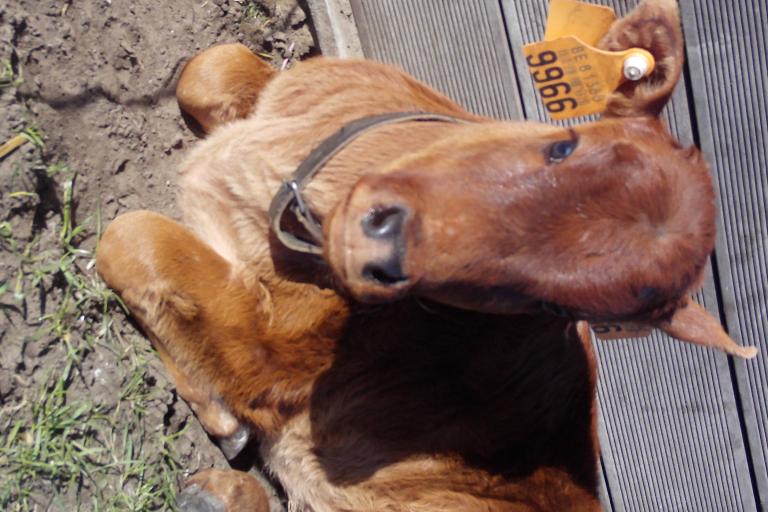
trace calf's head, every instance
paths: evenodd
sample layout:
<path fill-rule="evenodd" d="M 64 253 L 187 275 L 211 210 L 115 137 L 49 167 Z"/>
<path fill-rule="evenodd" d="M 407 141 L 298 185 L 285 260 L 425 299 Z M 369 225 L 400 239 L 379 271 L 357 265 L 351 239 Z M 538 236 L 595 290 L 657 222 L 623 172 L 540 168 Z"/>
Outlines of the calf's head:
<path fill-rule="evenodd" d="M 650 78 L 626 84 L 614 94 L 602 119 L 570 129 L 535 123 L 482 123 L 455 127 L 453 135 L 362 178 L 325 221 L 328 242 L 325 256 L 353 297 L 369 302 L 392 300 L 410 293 L 468 309 L 506 314 L 541 308 L 587 320 L 633 320 L 653 324 L 682 339 L 720 347 L 743 356 L 754 356 L 754 349 L 738 347 L 703 309 L 687 301 L 688 294 L 700 284 L 702 273 L 714 245 L 715 227 L 714 191 L 708 168 L 696 147 L 685 148 L 671 136 L 658 116 L 680 77 L 683 61 L 683 44 L 676 3 L 670 0 L 646 0 L 630 15 L 616 22 L 600 45 L 613 51 L 636 46 L 650 50 L 658 62 Z"/>

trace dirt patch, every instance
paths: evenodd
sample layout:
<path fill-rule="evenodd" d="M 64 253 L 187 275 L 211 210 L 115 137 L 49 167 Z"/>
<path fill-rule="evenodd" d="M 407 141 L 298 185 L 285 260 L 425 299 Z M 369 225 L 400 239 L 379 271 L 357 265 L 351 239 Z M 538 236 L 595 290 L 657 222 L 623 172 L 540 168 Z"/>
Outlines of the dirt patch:
<path fill-rule="evenodd" d="M 27 143 L 0 161 L 0 438 L 0 507 L 7 510 L 145 510 L 169 507 L 178 484 L 189 473 L 205 467 L 227 467 L 226 461 L 198 425 L 185 403 L 178 398 L 148 343 L 129 322 L 115 298 L 94 275 L 93 254 L 102 226 L 121 212 L 148 208 L 175 217 L 175 169 L 195 139 L 182 123 L 172 91 L 184 60 L 215 43 L 239 41 L 278 65 L 292 42 L 296 58 L 308 55 L 314 47 L 304 8 L 294 0 L 211 0 L 160 2 L 147 0 L 14 0 L 0 8 L 0 144 L 24 131 Z"/>

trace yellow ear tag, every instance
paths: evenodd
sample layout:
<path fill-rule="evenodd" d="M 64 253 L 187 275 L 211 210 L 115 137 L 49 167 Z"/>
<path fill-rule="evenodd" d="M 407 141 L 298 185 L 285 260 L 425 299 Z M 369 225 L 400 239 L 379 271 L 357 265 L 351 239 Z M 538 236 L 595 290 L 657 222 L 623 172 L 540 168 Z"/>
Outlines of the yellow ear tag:
<path fill-rule="evenodd" d="M 595 46 L 608 31 L 613 23 L 617 19 L 613 9 L 609 7 L 586 3 L 575 0 L 551 0 L 544 41 L 548 41 L 567 36 L 575 36 L 588 45 Z"/>
<path fill-rule="evenodd" d="M 538 91 L 550 116 L 557 120 L 599 113 L 605 110 L 609 96 L 626 80 L 638 80 L 649 75 L 653 70 L 656 61 L 649 52 L 640 48 L 633 48 L 619 52 L 602 51 L 593 46 L 605 35 L 616 18 L 611 8 L 569 0 L 552 0 L 544 41 L 525 45 L 524 53 Z"/>
<path fill-rule="evenodd" d="M 613 340 L 617 339 L 645 337 L 651 334 L 652 328 L 648 325 L 626 322 L 617 322 L 613 323 L 590 323 L 591 327 L 598 339 L 605 340 Z"/>

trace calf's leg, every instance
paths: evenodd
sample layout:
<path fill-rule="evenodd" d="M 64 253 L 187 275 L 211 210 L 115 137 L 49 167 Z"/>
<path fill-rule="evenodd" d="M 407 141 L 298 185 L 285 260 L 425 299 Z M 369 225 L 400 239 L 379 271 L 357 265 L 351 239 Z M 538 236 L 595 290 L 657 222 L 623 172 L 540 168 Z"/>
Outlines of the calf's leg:
<path fill-rule="evenodd" d="M 231 294 L 238 285 L 230 279 L 230 264 L 184 226 L 158 213 L 139 211 L 118 216 L 106 229 L 97 252 L 97 270 L 106 283 L 118 293 L 151 340 L 182 397 L 189 402 L 206 431 L 219 440 L 222 449 L 228 458 L 232 458 L 248 443 L 249 429 L 232 414 L 211 384 L 212 378 L 205 374 L 204 360 L 215 358 L 210 349 L 217 336 L 215 319 L 216 305 L 222 303 L 222 293 Z M 230 322 L 249 322 L 251 318 L 229 318 Z"/>

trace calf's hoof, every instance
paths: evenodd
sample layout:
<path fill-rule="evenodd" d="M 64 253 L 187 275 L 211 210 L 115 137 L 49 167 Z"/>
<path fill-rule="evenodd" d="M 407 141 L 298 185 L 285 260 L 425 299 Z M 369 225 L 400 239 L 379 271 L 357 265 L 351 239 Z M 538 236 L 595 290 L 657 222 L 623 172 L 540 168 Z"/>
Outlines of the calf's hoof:
<path fill-rule="evenodd" d="M 177 507 L 182 512 L 235 512 L 240 511 L 269 512 L 269 502 L 266 492 L 258 481 L 252 476 L 247 473 L 235 470 L 225 470 L 209 469 L 196 474 L 187 480 L 185 489 L 180 493 L 177 499 Z"/>
<path fill-rule="evenodd" d="M 190 383 L 185 381 L 182 388 L 181 379 L 175 379 L 180 395 L 188 401 L 205 431 L 216 439 L 218 445 L 228 460 L 234 459 L 248 443 L 250 436 L 250 429 L 247 425 L 240 422 L 229 410 L 220 397 L 202 387 L 193 387 Z"/>
<path fill-rule="evenodd" d="M 250 430 L 247 425 L 240 424 L 237 430 L 229 436 L 217 438 L 219 447 L 227 459 L 231 461 L 233 459 L 245 448 L 250 438 Z"/>

